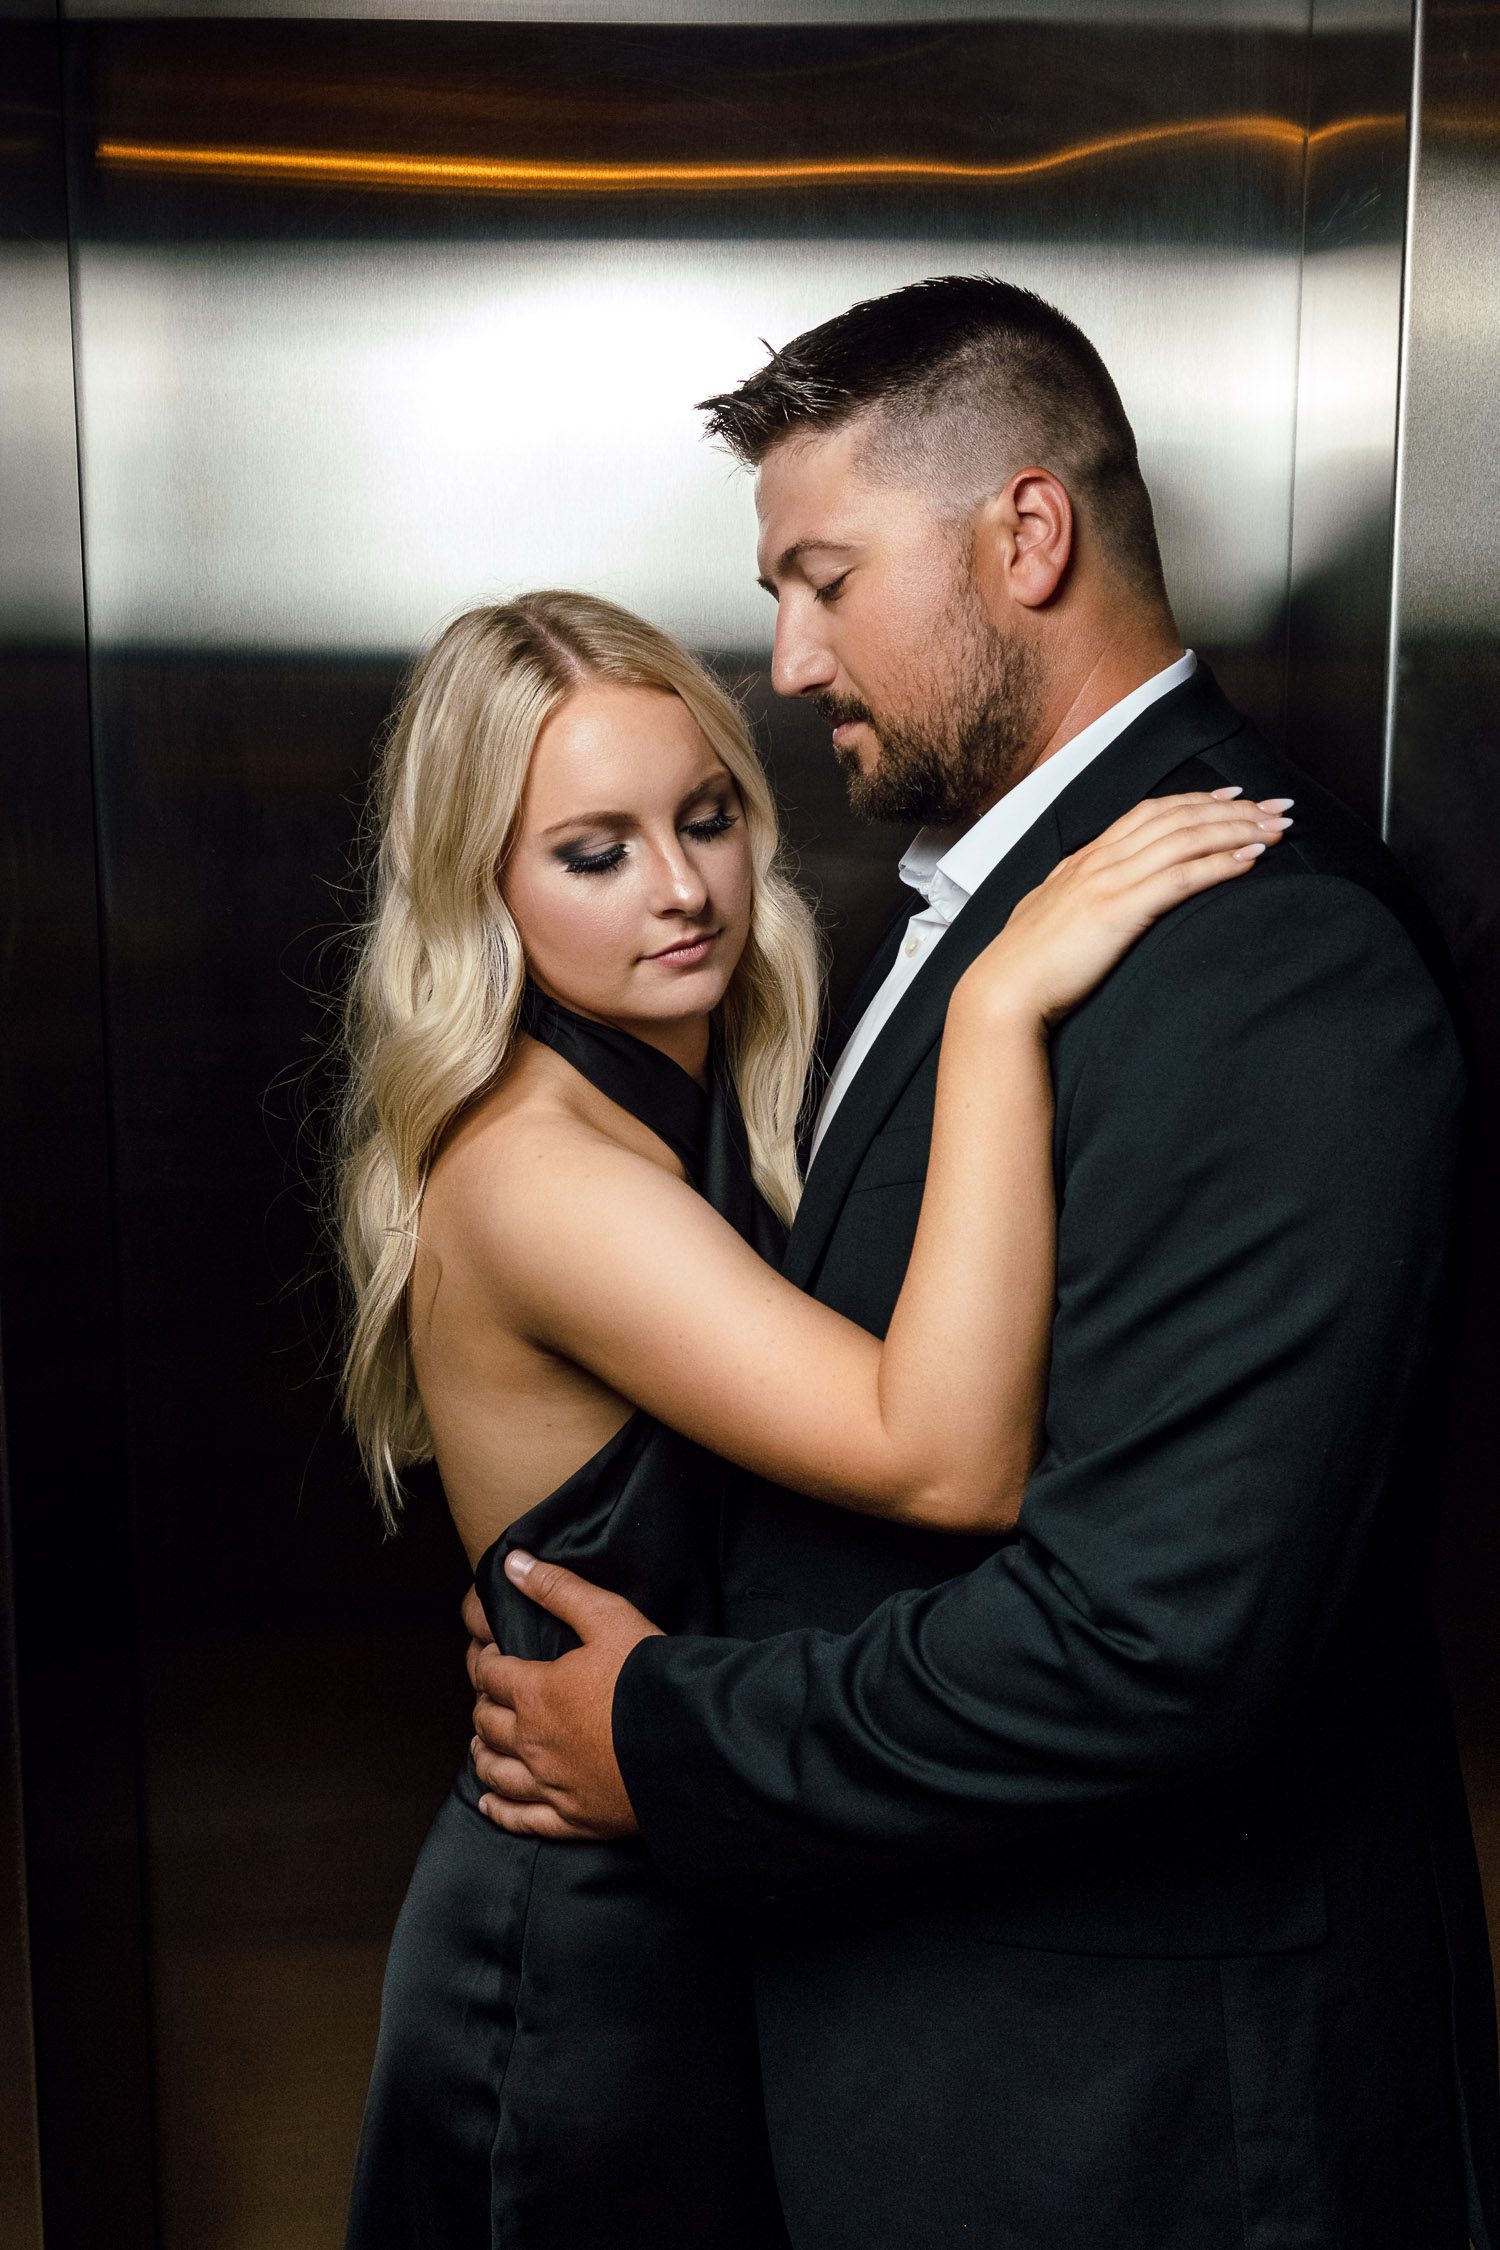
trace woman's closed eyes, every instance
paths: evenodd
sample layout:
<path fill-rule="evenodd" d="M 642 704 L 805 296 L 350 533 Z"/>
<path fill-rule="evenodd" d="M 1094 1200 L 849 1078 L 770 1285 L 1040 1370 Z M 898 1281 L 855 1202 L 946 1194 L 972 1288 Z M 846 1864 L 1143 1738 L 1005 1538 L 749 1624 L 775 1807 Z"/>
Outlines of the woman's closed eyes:
<path fill-rule="evenodd" d="M 600 851 L 588 853 L 565 849 L 558 854 L 567 872 L 582 875 L 597 875 L 610 873 L 624 863 L 628 846 L 619 841 Z M 698 843 L 711 842 L 726 834 L 738 824 L 740 816 L 722 801 L 708 814 L 685 824 L 680 832 Z"/>

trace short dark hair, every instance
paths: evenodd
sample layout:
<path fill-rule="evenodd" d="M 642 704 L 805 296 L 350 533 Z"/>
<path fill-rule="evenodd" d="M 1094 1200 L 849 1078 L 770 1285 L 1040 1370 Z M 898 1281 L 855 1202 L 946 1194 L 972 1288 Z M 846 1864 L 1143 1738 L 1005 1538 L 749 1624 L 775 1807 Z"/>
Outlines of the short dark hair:
<path fill-rule="evenodd" d="M 957 504 L 980 495 L 986 474 L 1001 483 L 1022 466 L 1046 467 L 1061 479 L 1116 569 L 1141 595 L 1166 600 L 1150 498 L 1140 471 L 1134 434 L 1108 370 L 1094 347 L 1072 321 L 1033 292 L 988 275 L 934 277 L 859 303 L 795 338 L 735 390 L 700 402 L 710 430 L 747 466 L 758 467 L 775 446 L 794 435 L 828 432 L 870 414 L 870 460 L 876 471 L 941 489 Z"/>

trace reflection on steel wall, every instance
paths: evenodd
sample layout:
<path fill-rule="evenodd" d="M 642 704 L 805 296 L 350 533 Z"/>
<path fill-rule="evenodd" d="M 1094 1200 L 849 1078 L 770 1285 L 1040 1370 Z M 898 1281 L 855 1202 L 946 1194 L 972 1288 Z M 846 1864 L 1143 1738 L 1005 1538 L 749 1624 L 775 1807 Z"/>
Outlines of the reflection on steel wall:
<path fill-rule="evenodd" d="M 50 8 L 11 8 L 0 26 L 0 843 L 0 1733 L 0 2240 L 17 2250 L 39 2243 L 43 2206 L 48 2250 L 146 2250 L 152 2239 L 151 2162 L 132 1678 L 130 1539 L 117 1377 L 103 1021 L 87 695 L 58 40 Z M 18 1813 L 25 1800 L 25 1910 Z M 21 1758 L 10 1730 L 19 1707 Z"/>
<path fill-rule="evenodd" d="M 749 495 L 699 440 L 691 402 L 756 364 L 762 335 L 788 336 L 851 300 L 917 276 L 986 262 L 1060 300 L 1100 343 L 1134 413 L 1191 632 L 1218 648 L 1273 646 L 1284 603 L 1301 225 L 1301 56 L 1297 47 L 1133 34 L 1103 41 L 1089 91 L 1030 115 L 1026 90 L 1060 83 L 1062 39 L 983 28 L 810 37 L 799 56 L 784 35 L 421 31 L 365 36 L 143 32 L 99 44 L 90 78 L 96 154 L 79 268 L 92 628 L 105 643 L 365 651 L 409 648 L 477 588 L 545 583 L 602 585 L 703 646 L 761 648 L 767 624 L 749 565 Z"/>
<path fill-rule="evenodd" d="M 1150 0 L 1149 7 L 1128 8 L 1119 0 L 1027 0 L 1023 10 L 1007 6 L 1003 0 L 227 0 L 65 0 L 60 13 L 70 18 L 153 17 L 344 17 L 428 22 L 473 21 L 571 26 L 616 23 L 631 26 L 869 27 L 873 23 L 946 27 L 955 23 L 1022 17 L 1028 22 L 1115 28 L 1138 17 L 1158 27 L 1289 33 L 1300 40 L 1307 28 L 1307 0 Z"/>
<path fill-rule="evenodd" d="M 1500 1584 L 1500 1512 L 1496 1506 L 1496 1360 L 1500 1347 L 1500 1190 L 1494 1161 L 1500 1120 L 1500 811 L 1500 452 L 1495 419 L 1500 390 L 1500 320 L 1495 247 L 1500 238 L 1500 15 L 1477 0 L 1429 0 L 1423 11 L 1420 127 L 1410 245 L 1390 780 L 1391 837 L 1438 915 L 1456 960 L 1471 1012 L 1471 1051 L 1478 1096 L 1476 1159 L 1465 1203 L 1466 1303 L 1454 1378 L 1450 1442 L 1443 1468 L 1449 1515 L 1444 1597 L 1445 1638 L 1494 1933 L 1500 1940 L 1500 1645 L 1495 1632 L 1496 1587 Z"/>
<path fill-rule="evenodd" d="M 1285 590 L 1299 260 L 1284 156 L 1270 163 L 1227 288 L 1221 247 L 1210 242 L 977 240 L 970 211 L 931 211 L 932 232 L 788 243 L 783 239 L 591 237 L 539 244 L 500 188 L 492 239 L 401 239 L 410 220 L 392 211 L 393 239 L 338 244 L 297 238 L 215 245 L 211 257 L 156 243 L 86 243 L 80 263 L 80 362 L 85 397 L 92 619 L 101 642 L 359 652 L 410 648 L 477 591 L 559 583 L 605 590 L 697 645 L 752 652 L 765 644 L 768 612 L 752 571 L 753 516 L 748 485 L 701 441 L 691 402 L 740 378 L 761 359 L 760 333 L 785 339 L 851 302 L 917 277 L 999 259 L 1007 276 L 1058 299 L 1100 343 L 1134 414 L 1191 634 L 1214 647 L 1256 649 L 1280 624 Z"/>
<path fill-rule="evenodd" d="M 1312 0 L 1308 77 L 1308 148 L 1303 241 L 1285 734 L 1289 748 L 1373 823 L 1382 815 L 1384 722 L 1392 560 L 1392 486 L 1396 424 L 1411 65 L 1411 0 Z"/>

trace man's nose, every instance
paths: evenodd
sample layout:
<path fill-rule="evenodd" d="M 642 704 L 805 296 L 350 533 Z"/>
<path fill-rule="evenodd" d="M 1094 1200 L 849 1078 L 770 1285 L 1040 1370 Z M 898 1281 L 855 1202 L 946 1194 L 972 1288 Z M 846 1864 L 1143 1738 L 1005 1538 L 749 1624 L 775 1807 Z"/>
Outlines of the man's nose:
<path fill-rule="evenodd" d="M 771 675 L 774 691 L 784 697 L 808 695 L 832 685 L 836 668 L 834 658 L 823 643 L 803 605 L 785 602 L 779 607 L 772 654 Z"/>

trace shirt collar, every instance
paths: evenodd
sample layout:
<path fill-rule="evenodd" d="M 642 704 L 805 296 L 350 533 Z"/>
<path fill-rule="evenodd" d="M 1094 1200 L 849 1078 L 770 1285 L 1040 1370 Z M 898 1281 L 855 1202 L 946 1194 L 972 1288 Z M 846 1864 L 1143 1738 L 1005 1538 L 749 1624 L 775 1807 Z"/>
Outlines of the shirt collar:
<path fill-rule="evenodd" d="M 1137 687 L 1021 780 L 965 831 L 923 827 L 898 863 L 901 881 L 919 892 L 945 923 L 965 904 L 1020 839 L 1064 789 L 1148 707 L 1192 676 L 1198 666 L 1195 653 L 1191 650 Z"/>

